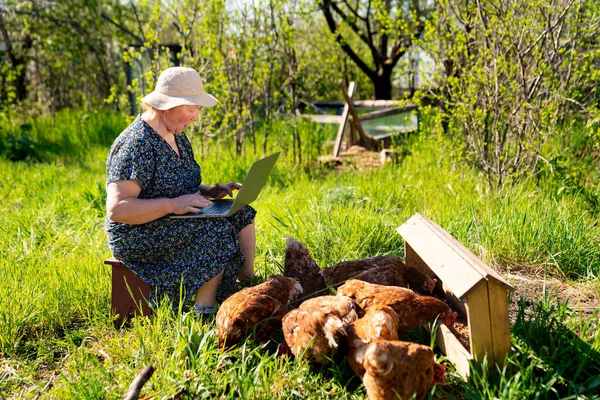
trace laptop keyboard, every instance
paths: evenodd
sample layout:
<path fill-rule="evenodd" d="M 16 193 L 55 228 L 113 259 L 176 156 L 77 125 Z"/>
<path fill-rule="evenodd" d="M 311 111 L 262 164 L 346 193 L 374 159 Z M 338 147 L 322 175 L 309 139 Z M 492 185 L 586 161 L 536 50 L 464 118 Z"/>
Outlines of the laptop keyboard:
<path fill-rule="evenodd" d="M 212 205 L 203 209 L 201 213 L 210 214 L 226 214 L 230 209 L 232 205 L 232 201 L 213 201 Z"/>

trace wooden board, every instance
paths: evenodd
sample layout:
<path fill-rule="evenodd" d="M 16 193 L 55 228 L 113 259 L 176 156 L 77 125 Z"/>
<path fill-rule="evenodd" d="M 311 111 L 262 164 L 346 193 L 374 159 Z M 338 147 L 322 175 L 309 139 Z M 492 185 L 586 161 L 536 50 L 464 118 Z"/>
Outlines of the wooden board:
<path fill-rule="evenodd" d="M 359 135 L 359 143 L 363 146 L 370 150 L 378 149 L 378 142 L 370 136 L 365 133 L 360 122 L 359 116 L 357 114 L 353 104 L 352 98 L 346 93 L 346 89 L 344 84 L 340 82 L 340 86 L 344 95 L 349 111 L 351 115 L 352 126 L 355 128 Z M 349 143 L 354 145 L 354 138 L 353 131 L 351 131 L 350 136 Z"/>
<path fill-rule="evenodd" d="M 406 265 L 417 268 L 431 278 L 435 277 L 435 274 L 423 260 L 419 256 L 411 246 L 405 240 L 404 244 L 405 250 L 405 261 Z"/>
<path fill-rule="evenodd" d="M 342 116 L 334 115 L 330 115 L 308 114 L 303 114 L 299 117 L 312 119 L 314 121 L 319 123 L 323 123 L 340 124 L 342 120 Z"/>
<path fill-rule="evenodd" d="M 354 104 L 357 109 L 373 109 L 380 108 L 399 107 L 401 106 L 409 111 L 413 109 L 417 109 L 419 105 L 413 104 L 405 104 L 404 101 L 398 100 L 354 100 Z M 318 107 L 327 108 L 341 108 L 345 105 L 344 101 L 314 101 L 310 103 Z"/>
<path fill-rule="evenodd" d="M 430 225 L 417 214 L 404 224 L 397 229 L 404 239 L 422 259 L 450 289 L 457 297 L 462 298 L 465 294 L 479 283 L 483 278 L 480 273 L 473 269 L 468 261 L 466 260 L 442 239 L 438 233 L 432 229 Z"/>
<path fill-rule="evenodd" d="M 489 365 L 493 366 L 495 361 L 494 358 L 490 316 L 491 312 L 488 297 L 488 282 L 483 281 L 466 295 L 466 303 L 468 323 L 470 335 L 470 341 L 471 353 L 478 362 L 482 362 L 486 354 L 488 359 Z"/>
<path fill-rule="evenodd" d="M 488 296 L 491 310 L 490 317 L 493 346 L 494 358 L 497 364 L 502 367 L 504 363 L 505 357 L 510 351 L 511 347 L 511 337 L 510 324 L 508 310 L 508 296 L 506 290 L 490 281 L 488 284 Z"/>
<path fill-rule="evenodd" d="M 404 244 L 405 252 L 405 265 L 417 268 L 431 278 L 434 278 L 436 275 L 429 267 L 410 246 L 405 240 Z M 467 314 L 466 308 L 463 302 L 453 294 L 447 286 L 443 284 L 443 289 L 447 300 L 452 309 L 457 312 L 462 316 L 466 318 Z"/>
<path fill-rule="evenodd" d="M 436 343 L 448 358 L 452 361 L 460 375 L 466 378 L 470 375 L 470 360 L 472 360 L 472 356 L 462 345 L 446 325 L 439 324 L 436 333 Z"/>
<path fill-rule="evenodd" d="M 338 158 L 340 151 L 341 145 L 344 133 L 348 121 L 348 117 L 350 112 L 349 104 L 346 102 L 341 116 L 341 120 L 336 139 L 333 151 L 333 156 Z M 351 82 L 348 89 L 348 94 L 347 94 L 350 99 L 353 99 L 356 90 L 356 86 L 355 82 Z"/>
<path fill-rule="evenodd" d="M 409 112 L 417 108 L 415 105 L 410 107 L 398 107 L 388 108 L 367 113 L 358 115 L 361 121 L 366 121 L 380 118 Z"/>
<path fill-rule="evenodd" d="M 417 213 L 397 229 L 404 239 L 423 260 L 451 290 L 460 299 L 480 281 L 490 279 L 501 285 L 507 290 L 514 290 L 500 275 L 487 266 L 454 238 L 435 223 L 421 215 Z"/>
<path fill-rule="evenodd" d="M 494 281 L 509 291 L 513 291 L 514 289 L 510 284 L 495 271 L 489 267 L 456 239 L 434 222 L 421 215 L 422 219 L 427 220 L 428 224 L 436 231 L 436 233 L 444 237 L 447 241 L 461 256 L 465 258 L 478 273 L 485 279 Z"/>

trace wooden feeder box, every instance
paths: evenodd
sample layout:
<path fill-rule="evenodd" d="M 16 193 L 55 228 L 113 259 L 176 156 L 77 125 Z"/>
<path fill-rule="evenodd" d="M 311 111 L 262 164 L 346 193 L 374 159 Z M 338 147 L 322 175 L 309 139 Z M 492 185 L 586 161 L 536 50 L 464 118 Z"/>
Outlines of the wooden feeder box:
<path fill-rule="evenodd" d="M 449 359 L 454 363 L 459 373 L 464 377 L 470 376 L 469 362 L 475 359 L 481 362 L 487 354 L 488 366 L 492 369 L 495 364 L 502 365 L 511 345 L 511 337 L 508 310 L 508 292 L 514 289 L 503 278 L 472 253 L 457 240 L 434 222 L 417 213 L 397 229 L 404 240 L 406 260 L 406 264 L 420 269 L 430 276 L 435 275 L 441 280 L 446 299 L 453 310 L 458 312 L 461 317 L 466 318 L 468 326 L 470 349 L 465 348 L 447 326 L 439 324 L 437 328 L 436 342 Z"/>

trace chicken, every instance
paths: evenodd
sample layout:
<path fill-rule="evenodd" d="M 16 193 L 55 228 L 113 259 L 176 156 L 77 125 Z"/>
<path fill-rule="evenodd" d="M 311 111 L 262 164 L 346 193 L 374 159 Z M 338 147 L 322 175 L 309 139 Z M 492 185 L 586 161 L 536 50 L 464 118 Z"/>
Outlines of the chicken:
<path fill-rule="evenodd" d="M 302 243 L 289 236 L 286 241 L 286 247 L 284 263 L 284 276 L 297 278 L 302 286 L 304 298 L 308 298 L 322 295 L 322 291 L 326 288 L 324 277 L 320 274 L 321 270 L 312 257 L 307 247 Z"/>
<path fill-rule="evenodd" d="M 286 242 L 286 249 L 283 275 L 298 278 L 304 290 L 305 298 L 317 296 L 328 286 L 336 286 L 349 279 L 357 279 L 372 283 L 384 285 L 407 287 L 421 293 L 432 293 L 437 280 L 430 278 L 418 269 L 406 266 L 399 257 L 389 255 L 342 262 L 322 270 L 314 260 L 306 246 L 289 236 Z"/>
<path fill-rule="evenodd" d="M 416 268 L 406 266 L 399 257 L 391 255 L 387 255 L 351 261 L 345 261 L 324 269 L 321 272 L 325 280 L 325 284 L 329 286 L 334 286 L 343 282 L 349 279 L 357 279 L 371 283 L 390 286 L 397 286 L 409 288 L 421 293 L 432 293 L 437 280 L 430 278 L 420 270 Z"/>
<path fill-rule="evenodd" d="M 369 343 L 379 339 L 394 340 L 398 340 L 398 325 L 399 323 L 397 314 L 391 307 L 383 305 L 375 305 L 370 307 L 364 316 L 351 324 L 348 328 L 348 346 L 349 350 L 348 359 L 348 363 L 357 376 L 362 379 L 365 371 L 363 365 L 363 359 L 366 348 Z"/>
<path fill-rule="evenodd" d="M 304 301 L 298 308 L 291 311 L 283 317 L 282 324 L 285 339 L 292 353 L 296 356 L 302 355 L 313 360 L 318 363 L 323 363 L 327 355 L 333 355 L 338 348 L 341 340 L 346 334 L 347 326 L 357 319 L 354 300 L 343 296 L 321 296 Z"/>
<path fill-rule="evenodd" d="M 357 280 L 348 280 L 345 284 L 339 287 L 337 293 L 340 296 L 346 296 L 355 300 L 358 305 L 366 311 L 373 305 L 389 305 L 399 316 L 399 332 L 407 332 L 421 325 L 431 321 L 439 314 L 441 321 L 447 325 L 451 326 L 456 319 L 457 313 L 452 311 L 448 305 L 441 301 L 433 297 L 427 296 L 422 296 L 408 289 L 394 286 L 386 286 L 368 283 Z"/>
<path fill-rule="evenodd" d="M 438 383 L 443 381 L 446 369 L 445 365 L 435 363 L 432 349 L 423 345 L 400 341 L 379 340 L 369 344 L 364 352 L 363 366 L 365 370 L 363 381 L 369 400 L 395 400 L 399 397 L 405 400 L 410 399 L 415 393 L 417 398 L 421 398 L 425 396 L 434 383 Z"/>
<path fill-rule="evenodd" d="M 216 319 L 219 347 L 223 348 L 230 347 L 242 341 L 246 334 L 256 327 L 257 339 L 263 339 L 267 337 L 275 330 L 280 328 L 282 317 L 288 312 L 288 303 L 296 299 L 302 293 L 302 289 L 297 280 L 279 275 L 275 275 L 268 280 L 256 286 L 246 288 L 236 293 L 224 301 L 217 312 Z"/>

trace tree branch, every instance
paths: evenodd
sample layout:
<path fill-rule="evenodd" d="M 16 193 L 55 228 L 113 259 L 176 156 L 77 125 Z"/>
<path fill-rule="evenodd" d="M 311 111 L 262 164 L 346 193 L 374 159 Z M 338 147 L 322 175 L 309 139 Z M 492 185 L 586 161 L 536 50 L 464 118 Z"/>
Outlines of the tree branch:
<path fill-rule="evenodd" d="M 531 46 L 522 54 L 527 55 L 528 55 L 531 50 L 536 46 L 538 42 L 544 38 L 546 34 L 555 28 L 564 18 L 567 12 L 571 7 L 575 0 L 570 0 L 569 4 L 567 5 L 561 14 L 553 24 L 547 28 L 542 32 Z"/>
<path fill-rule="evenodd" d="M 354 21 L 351 21 L 347 14 L 346 14 L 339 8 L 335 2 L 330 2 L 332 9 L 349 25 L 359 38 L 364 42 L 371 48 L 373 44 L 365 34 L 361 32 L 361 29 L 356 25 Z"/>
<path fill-rule="evenodd" d="M 413 43 L 413 38 L 405 38 L 405 46 L 405 50 L 401 51 L 402 46 L 403 44 L 401 40 L 394 46 L 391 56 L 390 61 L 385 60 L 387 65 L 388 61 L 392 66 L 395 66 L 401 57 L 406 53 L 408 49 Z M 414 37 L 418 38 L 425 30 L 425 24 L 420 24 L 418 28 L 417 33 Z"/>
<path fill-rule="evenodd" d="M 320 6 L 325 16 L 328 26 L 330 30 L 335 36 L 336 41 L 338 42 L 344 51 L 353 62 L 368 76 L 372 79 L 377 73 L 371 69 L 354 51 L 343 39 L 339 31 L 330 9 L 331 5 L 331 0 L 323 0 Z"/>
<path fill-rule="evenodd" d="M 130 36 L 136 40 L 138 44 L 142 45 L 144 41 L 144 40 L 122 25 L 111 19 L 108 15 L 103 12 L 101 12 L 101 17 L 106 21 L 110 23 L 126 34 Z"/>

